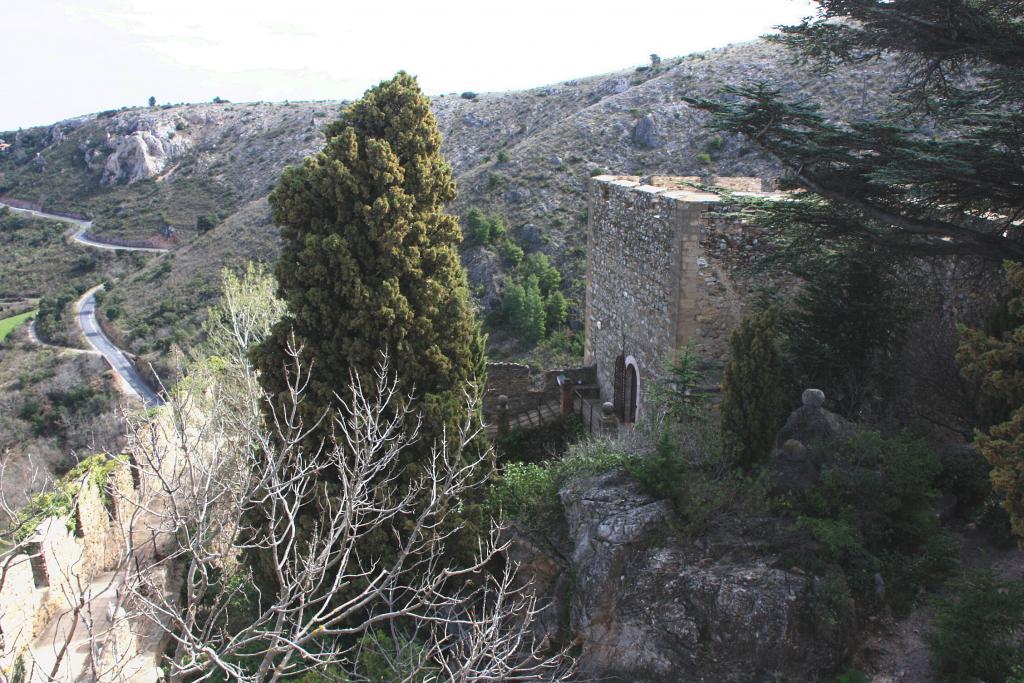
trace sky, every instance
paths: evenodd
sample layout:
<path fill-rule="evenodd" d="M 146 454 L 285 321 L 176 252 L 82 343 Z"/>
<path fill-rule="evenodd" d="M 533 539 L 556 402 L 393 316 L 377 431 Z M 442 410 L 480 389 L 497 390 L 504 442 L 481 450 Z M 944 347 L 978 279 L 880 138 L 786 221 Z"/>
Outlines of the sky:
<path fill-rule="evenodd" d="M 814 12 L 808 0 L 672 0 L 653 3 L 598 0 L 517 0 L 501 3 L 485 0 L 131 0 L 0 0 L 0 61 L 4 72 L 0 89 L 0 131 L 46 124 L 85 113 L 145 104 L 151 95 L 160 103 L 208 101 L 217 96 L 234 101 L 354 99 L 372 85 L 402 69 L 417 75 L 426 94 L 498 91 L 529 88 L 646 64 L 652 52 L 667 58 L 757 38 L 779 24 L 792 23 Z"/>

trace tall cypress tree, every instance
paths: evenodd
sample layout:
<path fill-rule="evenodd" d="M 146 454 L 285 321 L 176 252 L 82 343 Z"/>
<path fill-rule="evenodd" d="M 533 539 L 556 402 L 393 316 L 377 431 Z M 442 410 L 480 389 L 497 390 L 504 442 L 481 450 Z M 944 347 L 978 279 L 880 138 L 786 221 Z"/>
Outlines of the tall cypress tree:
<path fill-rule="evenodd" d="M 778 312 L 773 308 L 753 313 L 744 318 L 729 338 L 730 358 L 725 367 L 722 385 L 721 430 L 726 454 L 737 465 L 749 471 L 766 461 L 776 433 L 782 425 L 784 407 L 781 398 L 783 378 L 781 356 L 777 347 L 779 332 Z"/>
<path fill-rule="evenodd" d="M 464 390 L 484 382 L 483 338 L 470 306 L 466 279 L 456 248 L 462 237 L 458 220 L 443 209 L 456 195 L 450 167 L 440 153 L 441 138 L 429 101 L 421 92 L 414 77 L 403 72 L 371 89 L 327 127 L 325 149 L 286 171 L 270 198 L 274 221 L 281 228 L 282 250 L 275 272 L 287 312 L 264 343 L 252 350 L 265 389 L 274 397 L 286 391 L 284 371 L 290 337 L 303 347 L 302 360 L 312 375 L 302 412 L 309 425 L 325 410 L 335 406 L 335 393 L 343 395 L 353 373 L 369 373 L 386 349 L 405 392 L 414 394 L 423 419 L 419 449 L 410 451 L 413 461 L 465 417 Z"/>

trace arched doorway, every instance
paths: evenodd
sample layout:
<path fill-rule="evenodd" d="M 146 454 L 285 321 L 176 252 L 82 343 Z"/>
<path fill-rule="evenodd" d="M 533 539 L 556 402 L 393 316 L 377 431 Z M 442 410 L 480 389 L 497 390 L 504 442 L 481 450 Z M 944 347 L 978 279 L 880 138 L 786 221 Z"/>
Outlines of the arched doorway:
<path fill-rule="evenodd" d="M 623 384 L 624 395 L 623 408 L 623 414 L 624 422 L 628 424 L 632 424 L 636 422 L 639 404 L 639 398 L 640 384 L 638 367 L 635 361 L 632 357 L 628 357 L 625 361 Z"/>

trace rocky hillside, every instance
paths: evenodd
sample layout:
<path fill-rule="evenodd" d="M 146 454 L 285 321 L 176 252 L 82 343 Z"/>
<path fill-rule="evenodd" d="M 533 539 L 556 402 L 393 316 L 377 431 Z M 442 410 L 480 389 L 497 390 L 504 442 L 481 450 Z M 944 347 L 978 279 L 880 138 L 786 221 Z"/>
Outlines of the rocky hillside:
<path fill-rule="evenodd" d="M 297 162 L 323 144 L 323 128 L 343 102 L 284 103 L 216 103 L 127 109 L 86 116 L 47 127 L 0 134 L 14 144 L 0 155 L 0 194 L 39 201 L 51 208 L 89 212 L 95 219 L 97 232 L 141 238 L 173 226 L 180 246 L 170 255 L 151 258 L 141 270 L 115 284 L 106 305 L 136 351 L 161 353 L 174 341 L 187 344 L 218 286 L 218 270 L 252 259 L 273 260 L 277 244 L 265 197 L 286 165 Z M 453 210 L 463 215 L 472 206 L 505 215 L 513 238 L 527 252 L 544 251 L 561 270 L 569 299 L 581 302 L 586 220 L 585 191 L 588 178 L 602 171 L 633 174 L 728 175 L 773 175 L 773 164 L 741 140 L 707 133 L 703 116 L 681 101 L 683 95 L 710 94 L 726 85 L 767 79 L 786 92 L 824 102 L 832 115 L 840 118 L 869 111 L 894 86 L 883 64 L 822 77 L 794 64 L 784 50 L 760 41 L 665 61 L 660 65 L 581 79 L 521 92 L 441 95 L 433 101 L 445 139 L 444 150 L 455 171 L 461 192 Z M 466 246 L 463 257 L 482 307 L 494 306 L 503 271 L 502 260 L 492 247 Z"/>

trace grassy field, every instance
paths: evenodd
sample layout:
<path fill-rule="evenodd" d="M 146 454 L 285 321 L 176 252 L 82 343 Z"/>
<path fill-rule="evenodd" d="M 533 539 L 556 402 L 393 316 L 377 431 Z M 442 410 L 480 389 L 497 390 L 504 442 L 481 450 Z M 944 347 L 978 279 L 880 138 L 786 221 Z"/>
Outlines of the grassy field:
<path fill-rule="evenodd" d="M 2 342 L 11 332 L 31 318 L 35 316 L 39 309 L 37 309 L 0 320 L 0 342 Z"/>

